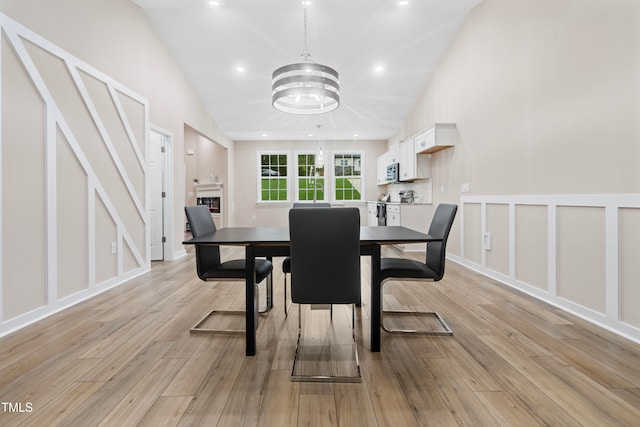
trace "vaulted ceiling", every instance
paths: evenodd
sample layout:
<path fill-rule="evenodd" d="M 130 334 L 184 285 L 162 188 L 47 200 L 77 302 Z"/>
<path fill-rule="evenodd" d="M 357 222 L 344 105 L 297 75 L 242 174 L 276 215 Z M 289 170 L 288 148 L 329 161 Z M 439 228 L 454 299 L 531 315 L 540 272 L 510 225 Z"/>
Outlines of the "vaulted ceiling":
<path fill-rule="evenodd" d="M 428 80 L 468 14 L 481 0 L 312 0 L 310 5 L 304 6 L 300 0 L 131 0 L 144 10 L 174 58 L 187 76 L 204 104 L 222 131 L 233 140 L 276 140 L 307 139 L 311 136 L 334 140 L 372 139 L 385 141 L 397 132 L 422 93 Z M 338 110 L 325 114 L 301 116 L 276 111 L 271 104 L 271 75 L 276 68 L 299 61 L 304 47 L 304 31 L 303 20 L 305 7 L 307 11 L 307 45 L 313 61 L 335 68 L 340 73 L 341 105 Z"/>

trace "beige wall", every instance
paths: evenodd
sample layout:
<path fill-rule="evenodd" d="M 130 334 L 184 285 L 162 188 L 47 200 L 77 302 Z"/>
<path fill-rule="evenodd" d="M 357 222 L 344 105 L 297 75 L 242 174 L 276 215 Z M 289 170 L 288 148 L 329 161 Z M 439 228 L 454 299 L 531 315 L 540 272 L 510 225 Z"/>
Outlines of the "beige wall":
<path fill-rule="evenodd" d="M 195 205 L 197 197 L 193 179 L 198 179 L 199 184 L 204 184 L 211 183 L 212 177 L 215 182 L 222 184 L 222 213 L 225 219 L 224 224 L 228 225 L 230 217 L 229 200 L 229 182 L 228 165 L 229 161 L 227 148 L 205 137 L 190 127 L 185 125 L 185 153 L 188 153 L 184 159 L 186 167 L 186 205 Z"/>
<path fill-rule="evenodd" d="M 0 295 L 0 333 L 11 328 L 106 289 L 149 269 L 149 255 L 146 210 L 145 141 L 147 129 L 147 107 L 146 100 L 8 17 L 1 15 L 2 36 L 0 58 L 2 64 L 1 87 L 2 103 L 0 148 L 2 156 L 1 206 L 0 227 L 2 237 Z"/>
<path fill-rule="evenodd" d="M 638 202 L 619 203 L 612 207 L 604 200 L 587 207 L 588 222 L 598 224 L 598 240 L 614 241 L 612 229 L 620 225 L 619 252 L 610 244 L 589 280 L 589 295 L 578 295 L 581 277 L 572 274 L 582 254 L 571 253 L 584 227 L 576 227 L 570 217 L 583 208 L 572 206 L 557 218 L 555 206 L 523 200 L 513 207 L 516 235 L 505 236 L 505 210 L 500 204 L 525 195 L 599 195 L 640 193 L 640 121 L 636 119 L 640 106 L 640 3 L 634 0 L 486 0 L 470 14 L 459 36 L 451 45 L 408 120 L 388 143 L 398 141 L 441 121 L 458 124 L 457 146 L 432 155 L 432 174 L 434 192 L 434 202 L 461 202 L 460 184 L 469 183 L 472 196 L 495 196 L 502 200 L 477 199 L 459 211 L 449 250 L 462 261 L 501 278 L 514 274 L 514 284 L 540 296 L 561 294 L 569 306 L 587 317 L 589 309 L 604 316 L 591 318 L 632 336 L 639 337 L 637 269 L 634 262 L 637 245 L 627 237 L 638 234 Z M 309 142 L 245 142 L 234 144 L 219 131 L 142 13 L 130 0 L 0 0 L 0 11 L 149 100 L 149 122 L 173 134 L 174 166 L 173 247 L 168 251 L 180 253 L 184 219 L 183 214 L 187 174 L 184 161 L 185 125 L 227 149 L 229 182 L 224 184 L 236 225 L 283 225 L 287 206 L 256 205 L 256 150 L 284 149 L 295 151 Z M 24 191 L 26 181 L 32 193 L 43 194 L 44 158 L 41 152 L 42 131 L 31 121 L 42 106 L 37 96 L 23 96 L 30 82 L 14 70 L 7 71 L 3 66 L 3 96 L 21 96 L 22 105 L 3 108 L 4 120 L 20 126 L 29 144 L 11 145 L 3 155 L 3 221 L 13 224 L 23 220 L 30 228 L 3 227 L 3 240 L 14 239 L 13 251 L 45 264 L 46 251 L 23 244 L 32 239 L 42 239 L 46 230 L 39 214 L 45 208 L 43 197 L 27 198 Z M 23 284 L 4 291 L 16 304 L 6 308 L 5 317 L 27 312 L 47 303 L 46 270 L 4 271 L 6 282 Z M 375 184 L 375 158 L 385 150 L 386 143 L 367 142 L 365 148 L 367 199 L 375 198 L 380 190 Z M 119 267 L 100 244 L 94 275 L 108 279 Z M 96 220 L 105 225 L 96 233 L 95 240 L 107 242 L 114 238 L 115 225 L 109 225 L 106 208 L 96 201 Z M 88 270 L 60 276 L 67 286 L 60 288 L 61 295 L 74 294 Z M 555 247 L 556 239 L 561 245 L 560 252 L 529 257 L 520 249 L 529 242 L 536 248 Z M 481 247 L 484 231 L 496 234 L 490 256 Z M 77 183 L 80 168 L 69 168 L 57 179 Z M 5 206 L 29 202 L 31 210 L 19 216 Z M 130 251 L 126 251 L 121 268 L 128 270 L 136 266 Z M 58 155 L 70 165 L 72 156 L 61 150 Z M 101 90 L 95 82 L 87 81 L 93 93 Z M 340 142 L 341 149 L 362 143 Z M 530 229 L 540 226 L 546 234 L 535 234 Z M 604 223 L 599 209 L 606 205 Z M 60 233 L 68 232 L 68 226 L 60 226 Z M 602 270 L 608 283 L 601 285 Z M 136 108 L 124 105 L 129 114 Z"/>
<path fill-rule="evenodd" d="M 432 154 L 433 189 L 445 188 L 445 192 L 434 191 L 434 203 L 449 202 L 464 204 L 453 228 L 461 233 L 459 252 L 451 241 L 449 254 L 460 262 L 582 316 L 640 341 L 639 309 L 637 280 L 631 280 L 635 266 L 630 260 L 636 247 L 627 236 L 636 235 L 640 192 L 640 119 L 640 2 L 629 0 L 486 0 L 472 11 L 404 125 L 388 143 L 399 141 L 436 123 L 457 123 L 457 146 Z M 482 245 L 485 233 L 492 234 L 491 251 Z M 462 183 L 469 183 L 470 193 L 460 193 Z"/>
<path fill-rule="evenodd" d="M 165 255 L 168 259 L 183 253 L 185 184 L 184 141 L 185 127 L 195 130 L 209 140 L 218 142 L 233 156 L 233 143 L 220 132 L 140 9 L 128 0 L 89 1 L 69 0 L 0 0 L 0 12 L 57 50 L 53 55 L 32 42 L 25 42 L 25 51 L 41 74 L 47 88 L 77 141 L 77 148 L 72 151 L 68 134 L 45 123 L 46 108 L 54 103 L 40 95 L 25 66 L 17 57 L 5 34 L 2 38 L 2 268 L 2 291 L 0 295 L 0 335 L 121 282 L 149 268 L 145 186 L 145 172 L 136 157 L 136 149 L 144 156 L 147 122 L 172 135 L 173 170 L 168 189 L 176 203 L 170 207 L 173 229 Z M 66 57 L 86 65 L 93 71 L 79 70 L 76 78 L 66 69 Z M 99 132 L 101 126 L 106 130 L 120 164 L 117 168 Z M 110 93 L 106 81 L 113 81 L 127 90 Z M 93 109 L 102 122 L 96 124 L 87 109 Z M 111 254 L 111 242 L 118 242 L 118 254 Z M 126 116 L 130 137 L 119 115 Z M 85 94 L 81 94 L 75 82 L 80 81 Z M 85 105 L 83 99 L 92 99 L 91 108 Z M 147 100 L 143 106 L 137 96 Z M 55 235 L 68 237 L 56 240 Z"/>
<path fill-rule="evenodd" d="M 320 146 L 318 141 L 242 141 L 235 143 L 235 173 L 233 177 L 238 192 L 235 196 L 235 210 L 232 214 L 236 226 L 285 226 L 288 222 L 287 212 L 292 203 L 257 203 L 258 165 L 257 151 L 280 151 L 289 152 L 292 165 L 296 151 L 309 151 L 316 152 Z M 376 185 L 376 158 L 387 150 L 386 141 L 321 141 L 328 167 L 331 152 L 335 150 L 352 150 L 363 151 L 364 157 L 365 196 L 367 200 L 376 200 L 384 188 Z M 362 203 L 357 205 L 361 210 L 361 223 L 366 224 L 366 205 Z"/>
<path fill-rule="evenodd" d="M 166 252 L 173 255 L 183 253 L 184 211 L 186 170 L 184 160 L 184 129 L 186 124 L 207 138 L 228 148 L 230 159 L 233 155 L 233 142 L 220 131 L 200 101 L 184 75 L 161 42 L 144 13 L 129 0 L 98 0 L 94 1 L 76 0 L 0 0 L 0 11 L 146 98 L 149 102 L 149 122 L 172 134 L 174 156 L 173 175 L 169 190 L 173 192 L 174 205 L 171 214 L 173 222 L 172 248 L 166 248 Z"/>
<path fill-rule="evenodd" d="M 437 122 L 456 122 L 458 129 L 458 146 L 432 155 L 432 173 L 435 190 L 445 185 L 446 193 L 434 197 L 443 201 L 457 201 L 461 183 L 470 183 L 471 194 L 573 194 L 636 193 L 640 191 L 640 170 L 637 166 L 640 155 L 640 48 L 640 2 L 629 0 L 486 0 L 472 12 L 429 83 L 421 99 L 393 140 L 402 139 Z"/>

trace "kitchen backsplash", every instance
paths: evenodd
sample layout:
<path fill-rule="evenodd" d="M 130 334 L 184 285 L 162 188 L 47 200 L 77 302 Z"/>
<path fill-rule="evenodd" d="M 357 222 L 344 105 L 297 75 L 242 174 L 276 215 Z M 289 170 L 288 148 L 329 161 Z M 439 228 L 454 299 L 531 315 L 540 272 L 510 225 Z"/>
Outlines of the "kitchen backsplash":
<path fill-rule="evenodd" d="M 404 191 L 413 190 L 414 192 L 414 203 L 432 203 L 432 182 L 431 178 L 426 180 L 422 180 L 411 182 L 392 184 L 387 184 L 387 192 L 391 195 L 390 202 L 400 202 L 400 198 L 399 193 Z"/>

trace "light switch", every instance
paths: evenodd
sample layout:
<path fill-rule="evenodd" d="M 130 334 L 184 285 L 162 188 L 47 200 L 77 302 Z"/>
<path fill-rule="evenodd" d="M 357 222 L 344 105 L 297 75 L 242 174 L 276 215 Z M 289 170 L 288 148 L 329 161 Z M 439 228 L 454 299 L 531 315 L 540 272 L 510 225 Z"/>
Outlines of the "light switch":
<path fill-rule="evenodd" d="M 485 250 L 490 251 L 491 249 L 491 233 L 484 233 L 483 238 L 483 245 Z"/>

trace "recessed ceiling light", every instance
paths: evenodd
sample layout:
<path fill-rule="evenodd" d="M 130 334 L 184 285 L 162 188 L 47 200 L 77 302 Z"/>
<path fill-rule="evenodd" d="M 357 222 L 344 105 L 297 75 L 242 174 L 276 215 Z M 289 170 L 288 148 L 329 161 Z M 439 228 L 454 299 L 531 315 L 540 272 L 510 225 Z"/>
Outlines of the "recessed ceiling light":
<path fill-rule="evenodd" d="M 358 137 L 360 135 L 358 133 L 354 133 L 353 135 L 354 137 Z"/>
<path fill-rule="evenodd" d="M 410 3 L 409 2 L 408 0 L 400 0 L 399 2 L 398 0 L 398 5 L 401 6 L 406 6 Z"/>
<path fill-rule="evenodd" d="M 242 66 L 238 66 L 237 65 L 236 70 L 239 73 L 243 73 L 245 72 L 245 68 Z"/>
<path fill-rule="evenodd" d="M 374 71 L 377 73 L 382 73 L 384 70 L 384 66 L 379 64 L 374 67 Z"/>
<path fill-rule="evenodd" d="M 214 6 L 219 6 L 220 4 L 220 2 L 219 1 L 215 1 L 211 0 L 213 1 L 209 1 L 209 5 Z"/>
<path fill-rule="evenodd" d="M 308 0 L 303 0 L 301 3 L 302 5 L 307 6 L 312 5 L 312 1 Z"/>
<path fill-rule="evenodd" d="M 307 137 L 312 137 L 315 135 L 313 133 L 309 133 L 308 132 Z"/>
<path fill-rule="evenodd" d="M 262 137 L 266 137 L 269 135 L 267 133 L 263 133 L 262 136 Z"/>

